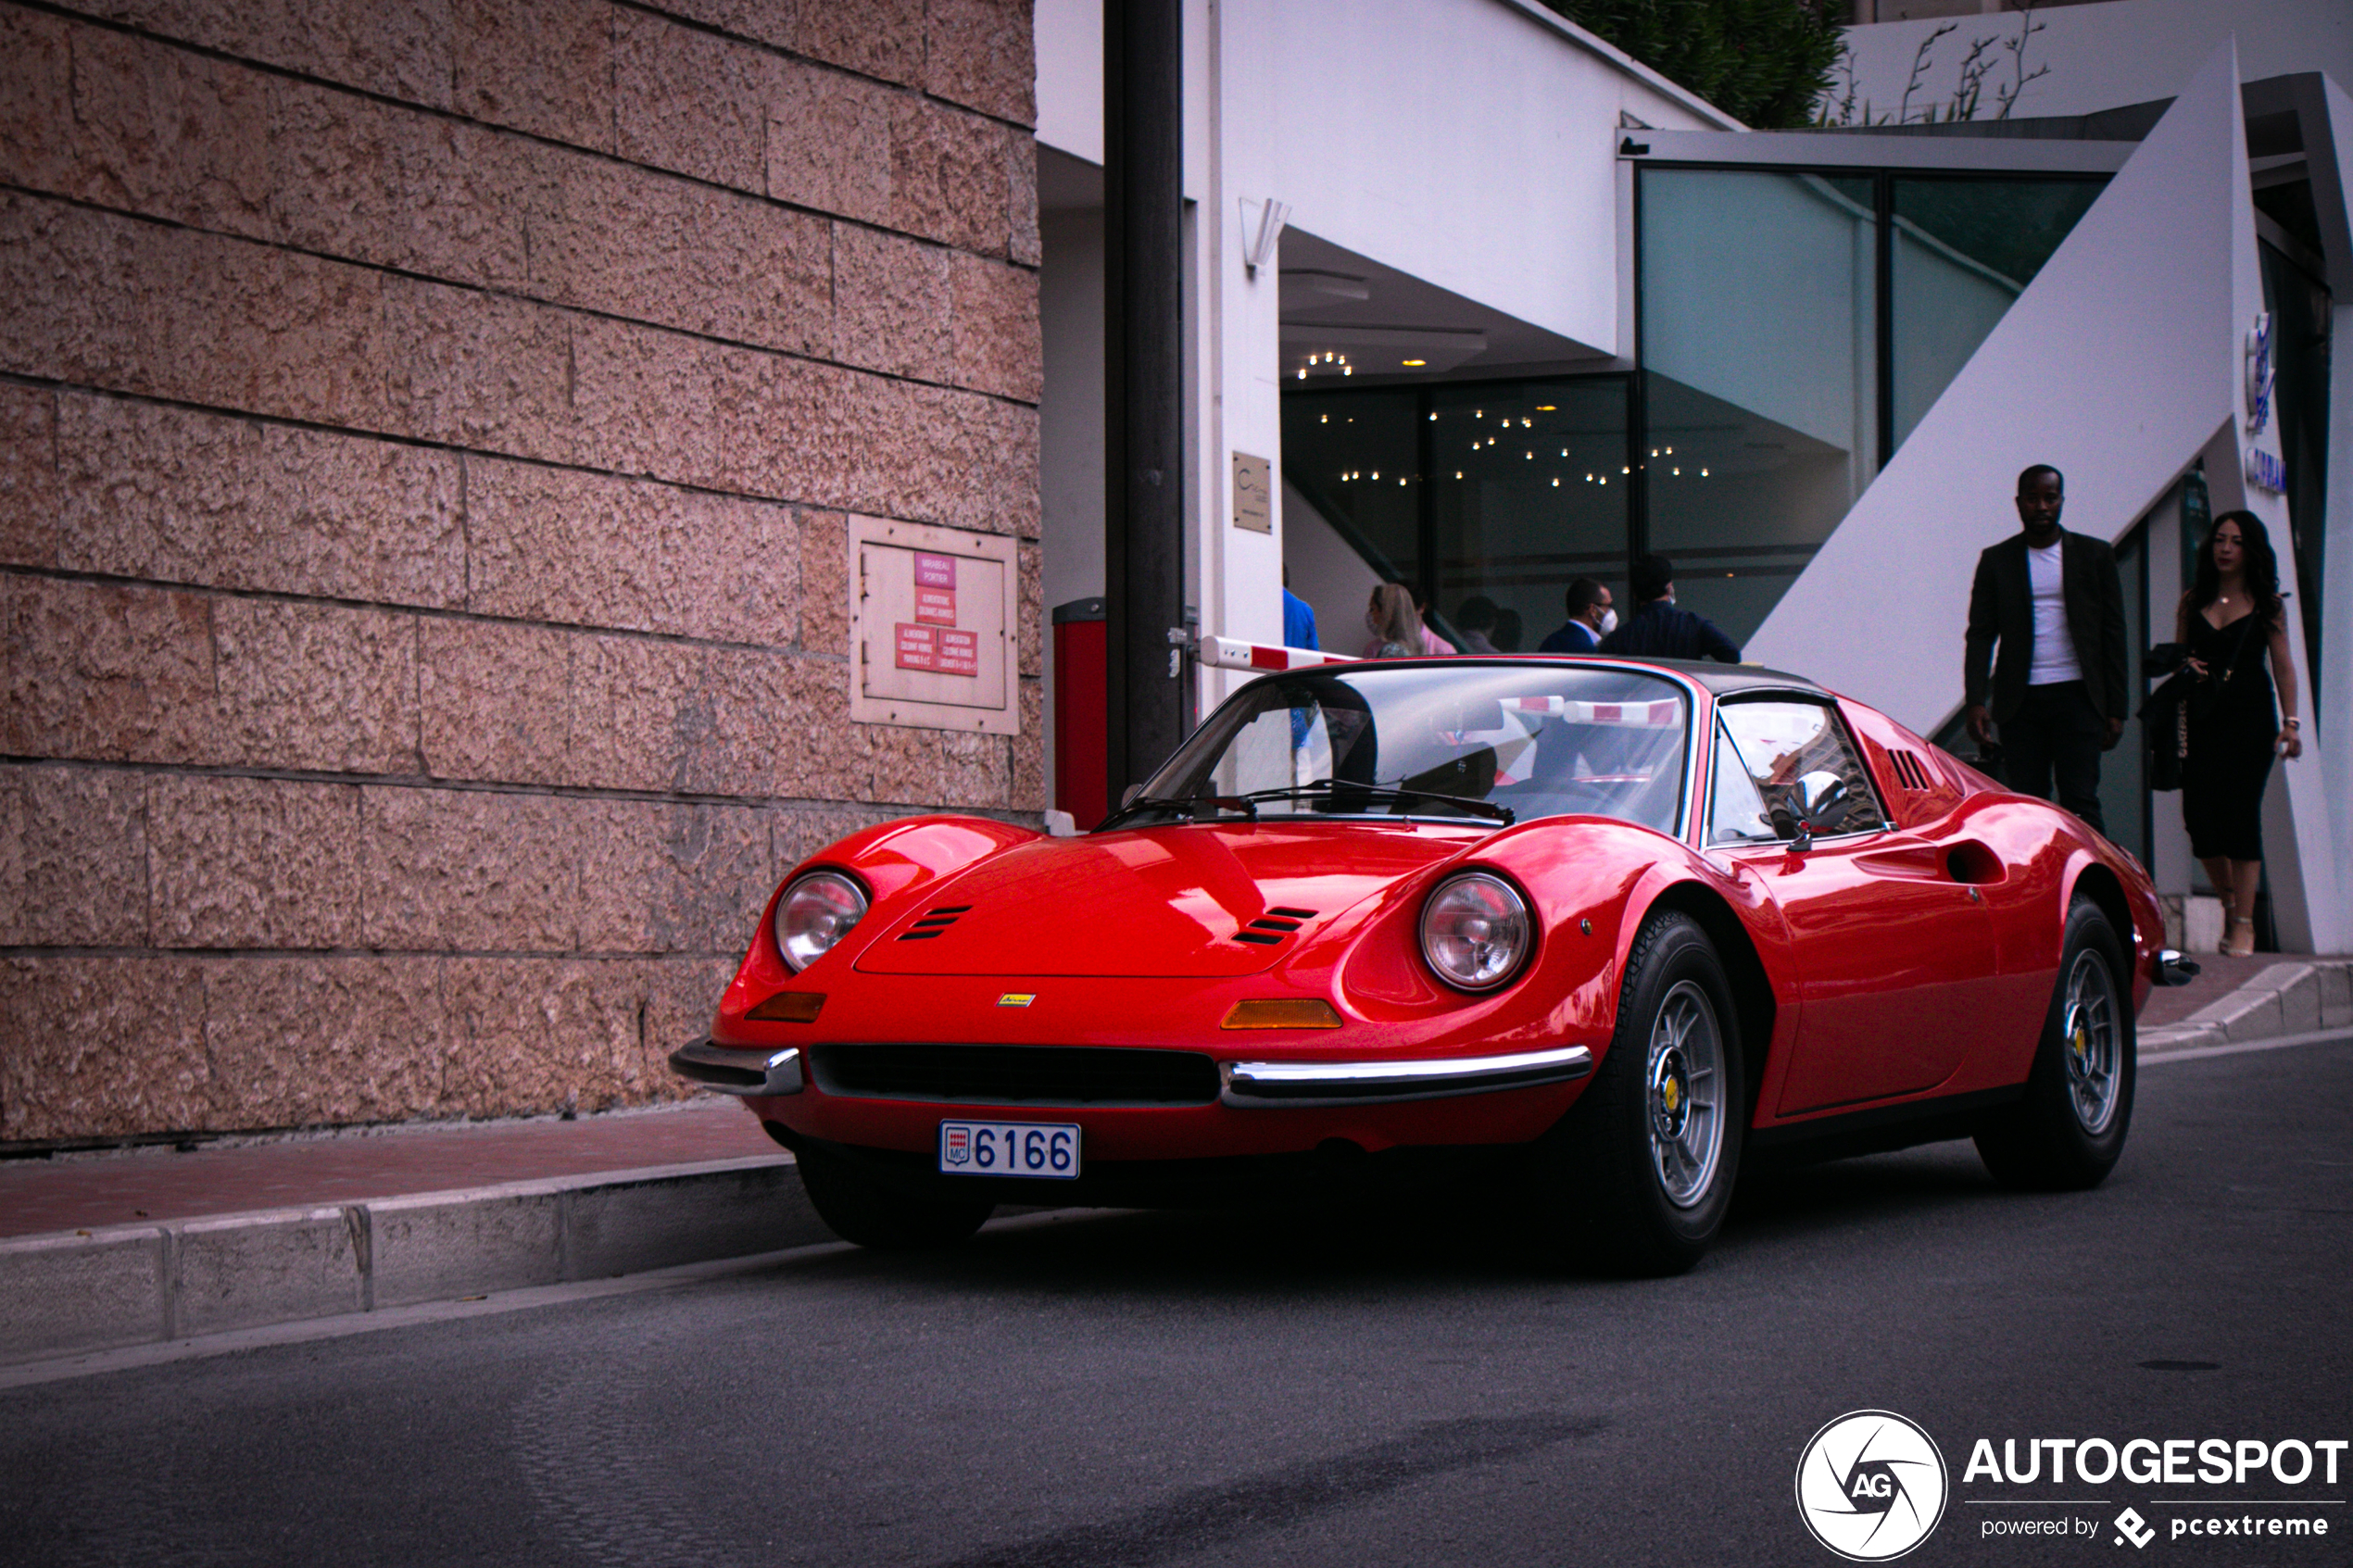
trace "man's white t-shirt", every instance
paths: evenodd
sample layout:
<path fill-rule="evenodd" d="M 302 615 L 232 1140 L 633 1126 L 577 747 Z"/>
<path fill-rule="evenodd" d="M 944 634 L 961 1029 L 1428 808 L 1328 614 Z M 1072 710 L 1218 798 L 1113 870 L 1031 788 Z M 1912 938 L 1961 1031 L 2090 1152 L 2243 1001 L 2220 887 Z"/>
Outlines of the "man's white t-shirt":
<path fill-rule="evenodd" d="M 2032 657 L 2028 684 L 2039 685 L 2082 680 L 2083 676 L 2077 659 L 2069 626 L 2063 590 L 2062 540 L 2046 548 L 2029 548 L 2027 552 L 2033 608 Z"/>

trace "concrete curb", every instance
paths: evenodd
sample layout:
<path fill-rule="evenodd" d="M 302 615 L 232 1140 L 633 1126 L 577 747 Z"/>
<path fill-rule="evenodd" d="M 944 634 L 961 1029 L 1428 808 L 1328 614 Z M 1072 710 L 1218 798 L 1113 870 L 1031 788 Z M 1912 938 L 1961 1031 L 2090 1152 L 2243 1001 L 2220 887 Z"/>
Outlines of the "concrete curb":
<path fill-rule="evenodd" d="M 2175 1024 L 2140 1032 L 2138 1048 L 2146 1055 L 2305 1034 L 2353 1024 L 2353 960 L 2334 959 L 2275 963 L 2240 987 Z"/>
<path fill-rule="evenodd" d="M 534 1286 L 603 1278 L 781 1249 L 833 1238 L 809 1208 L 790 1155 L 783 1154 L 509 1184 L 321 1208 L 280 1210 L 0 1240 L 0 1365 Z"/>

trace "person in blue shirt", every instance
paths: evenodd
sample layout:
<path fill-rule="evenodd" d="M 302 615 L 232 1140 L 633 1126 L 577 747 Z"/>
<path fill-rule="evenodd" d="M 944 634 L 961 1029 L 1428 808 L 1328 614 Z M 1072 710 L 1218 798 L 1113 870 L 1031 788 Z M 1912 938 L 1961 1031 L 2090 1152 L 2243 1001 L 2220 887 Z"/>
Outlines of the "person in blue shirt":
<path fill-rule="evenodd" d="M 1667 558 L 1653 554 L 1637 557 L 1629 574 L 1637 607 L 1633 616 L 1600 641 L 1598 652 L 1642 657 L 1693 659 L 1705 658 L 1727 663 L 1740 663 L 1742 649 L 1712 622 L 1695 613 L 1680 610 L 1674 603 L 1673 568 Z"/>
<path fill-rule="evenodd" d="M 1563 626 L 1548 635 L 1540 646 L 1540 652 L 1578 654 L 1594 652 L 1601 639 L 1617 625 L 1611 592 L 1604 584 L 1590 577 L 1579 577 L 1568 585 L 1564 598 L 1568 620 Z"/>
<path fill-rule="evenodd" d="M 1312 607 L 1290 591 L 1288 585 L 1288 565 L 1283 568 L 1283 642 L 1286 646 L 1319 651 L 1315 614 Z"/>

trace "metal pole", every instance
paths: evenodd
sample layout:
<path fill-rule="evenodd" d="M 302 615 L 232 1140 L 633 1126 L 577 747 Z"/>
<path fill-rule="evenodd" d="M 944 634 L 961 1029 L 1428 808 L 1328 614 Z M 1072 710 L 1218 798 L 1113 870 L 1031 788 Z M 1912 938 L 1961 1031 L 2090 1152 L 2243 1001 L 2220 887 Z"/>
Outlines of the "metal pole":
<path fill-rule="evenodd" d="M 1182 363 L 1181 12 L 1176 0 L 1105 0 L 1105 180 L 1107 794 L 1113 804 L 1166 759 L 1183 736 L 1181 662 L 1168 632 L 1183 625 L 1184 495 L 1181 392 Z"/>

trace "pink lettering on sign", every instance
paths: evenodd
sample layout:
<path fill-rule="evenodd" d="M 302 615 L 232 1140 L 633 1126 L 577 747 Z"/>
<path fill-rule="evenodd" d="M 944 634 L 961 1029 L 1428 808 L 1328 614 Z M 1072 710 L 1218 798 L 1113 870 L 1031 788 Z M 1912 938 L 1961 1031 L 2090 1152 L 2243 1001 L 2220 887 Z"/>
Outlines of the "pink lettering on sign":
<path fill-rule="evenodd" d="M 915 590 L 915 616 L 918 622 L 945 626 L 953 626 L 956 620 L 955 590 L 918 586 Z"/>
<path fill-rule="evenodd" d="M 935 671 L 941 668 L 937 628 L 929 625 L 902 623 L 895 626 L 895 661 L 898 668 L 906 670 Z"/>
<path fill-rule="evenodd" d="M 937 632 L 937 669 L 943 673 L 977 677 L 979 671 L 979 640 L 977 632 L 942 629 Z"/>
<path fill-rule="evenodd" d="M 939 588 L 952 590 L 956 587 L 955 558 L 949 556 L 919 552 L 914 554 L 914 581 L 918 588 Z"/>

